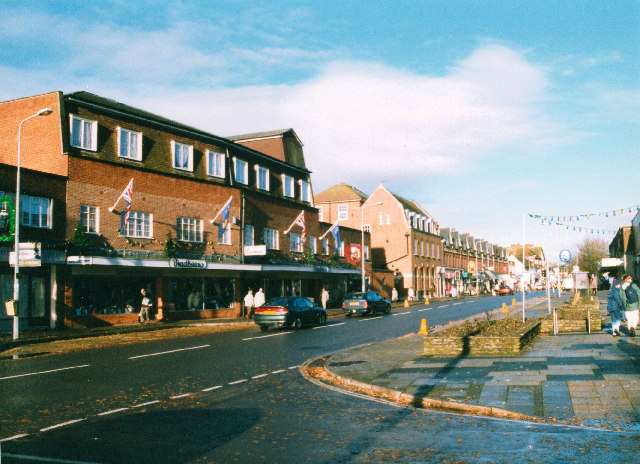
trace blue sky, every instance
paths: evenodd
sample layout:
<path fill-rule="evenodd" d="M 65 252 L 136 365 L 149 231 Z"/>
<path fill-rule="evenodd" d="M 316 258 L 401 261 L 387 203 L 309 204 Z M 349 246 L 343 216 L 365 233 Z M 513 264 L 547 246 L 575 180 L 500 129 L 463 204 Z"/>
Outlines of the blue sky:
<path fill-rule="evenodd" d="M 382 182 L 393 192 L 421 203 L 443 227 L 451 227 L 502 245 L 522 242 L 524 214 L 526 242 L 542 245 L 554 261 L 560 248 L 572 248 L 587 237 L 610 241 L 612 236 L 570 231 L 564 226 L 544 226 L 527 215 L 567 216 L 625 209 L 625 215 L 594 216 L 585 227 L 597 230 L 613 230 L 632 221 L 627 207 L 640 205 L 640 1 L 379 1 L 265 2 L 235 1 L 104 1 L 100 2 L 0 0 L 0 101 L 55 90 L 66 92 L 85 90 L 154 112 L 223 136 L 292 127 L 302 139 L 315 193 L 342 181 L 370 193 Z"/>

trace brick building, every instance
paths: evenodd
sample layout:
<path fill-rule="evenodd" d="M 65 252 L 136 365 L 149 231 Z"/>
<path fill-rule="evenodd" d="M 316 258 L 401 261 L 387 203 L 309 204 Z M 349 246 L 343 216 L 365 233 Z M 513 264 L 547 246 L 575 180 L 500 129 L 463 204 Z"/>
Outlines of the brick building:
<path fill-rule="evenodd" d="M 267 298 L 293 293 L 318 299 L 323 285 L 346 289 L 361 272 L 342 257 L 323 253 L 319 236 L 325 232 L 313 203 L 310 173 L 305 166 L 301 143 L 292 129 L 228 138 L 221 137 L 87 92 L 51 93 L 0 103 L 0 197 L 15 198 L 18 128 L 21 121 L 46 107 L 52 109 L 52 115 L 27 121 L 22 130 L 21 170 L 23 205 L 21 241 L 41 241 L 43 250 L 42 267 L 25 270 L 21 278 L 20 317 L 24 324 L 98 325 L 136 322 L 141 287 L 151 291 L 157 316 L 171 319 L 233 316 L 239 314 L 241 301 L 248 288 L 264 288 Z M 12 241 L 0 241 L 0 298 L 9 299 L 12 271 L 7 259 Z M 122 195 L 127 185 L 132 185 L 130 212 Z M 8 322 L 1 308 L 0 325 Z"/>

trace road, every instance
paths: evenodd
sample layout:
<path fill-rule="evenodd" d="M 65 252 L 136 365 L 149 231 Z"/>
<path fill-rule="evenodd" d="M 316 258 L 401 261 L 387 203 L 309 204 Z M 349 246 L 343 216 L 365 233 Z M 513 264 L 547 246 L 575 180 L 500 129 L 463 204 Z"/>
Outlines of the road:
<path fill-rule="evenodd" d="M 558 427 L 477 418 L 404 408 L 347 394 L 310 383 L 296 369 L 309 358 L 417 331 L 424 317 L 431 327 L 499 308 L 503 302 L 511 303 L 511 297 L 488 297 L 444 302 L 394 311 L 391 315 L 375 317 L 332 318 L 327 326 L 291 331 L 253 329 L 122 346 L 0 363 L 0 409 L 2 413 L 2 463 L 34 462 L 35 457 L 49 462 L 86 463 L 265 462 L 403 462 L 513 462 L 516 456 L 531 456 L 531 462 L 548 462 L 549 452 L 580 461 L 585 456 L 618 462 L 605 451 L 619 441 L 625 447 L 625 436 Z"/>

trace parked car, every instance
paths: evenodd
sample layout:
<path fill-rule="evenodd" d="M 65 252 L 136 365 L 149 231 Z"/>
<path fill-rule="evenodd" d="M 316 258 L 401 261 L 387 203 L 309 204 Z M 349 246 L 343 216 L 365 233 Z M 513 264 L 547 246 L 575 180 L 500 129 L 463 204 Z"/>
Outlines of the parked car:
<path fill-rule="evenodd" d="M 266 331 L 270 327 L 291 327 L 298 329 L 307 324 L 315 324 L 322 325 L 326 324 L 327 318 L 327 312 L 321 307 L 316 306 L 312 301 L 307 298 L 294 296 L 288 297 L 278 297 L 263 305 L 255 309 L 254 316 L 254 322 L 259 325 L 261 330 Z"/>
<path fill-rule="evenodd" d="M 513 295 L 514 293 L 513 289 L 512 288 L 504 284 L 500 286 L 498 290 L 498 295 Z"/>
<path fill-rule="evenodd" d="M 353 314 L 373 315 L 377 312 L 382 312 L 386 314 L 390 314 L 391 304 L 388 300 L 382 298 L 376 291 L 369 291 L 365 292 L 356 292 L 347 295 L 342 304 L 343 311 L 348 318 Z"/>

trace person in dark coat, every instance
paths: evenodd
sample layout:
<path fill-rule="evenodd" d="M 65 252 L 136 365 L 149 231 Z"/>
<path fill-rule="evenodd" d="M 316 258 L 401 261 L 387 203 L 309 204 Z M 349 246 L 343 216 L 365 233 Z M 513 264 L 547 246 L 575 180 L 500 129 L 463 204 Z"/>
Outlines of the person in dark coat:
<path fill-rule="evenodd" d="M 612 283 L 608 298 L 607 309 L 611 317 L 612 335 L 617 336 L 621 335 L 619 330 L 622 319 L 622 313 L 624 309 L 624 305 L 621 293 L 621 288 L 622 282 L 616 279 L 614 279 Z"/>

